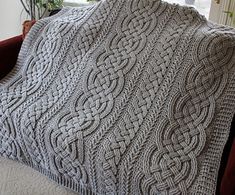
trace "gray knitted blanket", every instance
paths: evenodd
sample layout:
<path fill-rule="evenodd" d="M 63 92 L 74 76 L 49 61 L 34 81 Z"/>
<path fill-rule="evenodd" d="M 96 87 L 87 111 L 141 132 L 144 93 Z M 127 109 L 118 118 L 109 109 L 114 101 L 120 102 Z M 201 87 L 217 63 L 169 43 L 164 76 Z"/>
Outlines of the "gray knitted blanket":
<path fill-rule="evenodd" d="M 60 184 L 83 194 L 155 195 L 180 194 L 214 194 L 221 155 L 228 136 L 230 124 L 235 108 L 235 31 L 231 28 L 210 23 L 193 9 L 170 4 L 156 0 L 104 0 L 95 5 L 79 8 L 66 8 L 56 15 L 37 22 L 24 42 L 16 65 L 12 72 L 0 82 L 0 155 L 26 164 L 36 169 Z"/>

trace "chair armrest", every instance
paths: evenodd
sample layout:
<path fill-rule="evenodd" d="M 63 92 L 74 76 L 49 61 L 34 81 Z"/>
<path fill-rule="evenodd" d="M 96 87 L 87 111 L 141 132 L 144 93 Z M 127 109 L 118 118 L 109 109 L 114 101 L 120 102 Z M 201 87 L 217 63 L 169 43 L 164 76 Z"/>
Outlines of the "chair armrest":
<path fill-rule="evenodd" d="M 233 140 L 232 148 L 231 148 L 229 157 L 223 177 L 221 184 L 220 193 L 220 195 L 234 195 L 235 193 L 235 184 L 234 186 L 235 178 L 235 137 Z"/>
<path fill-rule="evenodd" d="M 9 73 L 14 66 L 16 62 L 22 43 L 22 37 L 21 35 L 2 41 L 0 41 L 0 79 L 1 79 L 8 73 Z"/>

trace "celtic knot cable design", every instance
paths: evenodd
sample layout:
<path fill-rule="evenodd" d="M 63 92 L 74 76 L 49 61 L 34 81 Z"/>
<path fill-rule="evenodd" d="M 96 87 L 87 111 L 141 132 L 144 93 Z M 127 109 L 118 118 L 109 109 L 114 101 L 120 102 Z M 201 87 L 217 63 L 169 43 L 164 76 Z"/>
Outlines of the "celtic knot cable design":
<path fill-rule="evenodd" d="M 131 181 L 134 180 L 133 175 L 140 170 L 139 169 L 135 170 L 135 163 L 139 158 L 144 146 L 149 139 L 151 134 L 155 128 L 154 126 L 161 110 L 163 105 L 162 104 L 165 100 L 174 81 L 174 76 L 176 73 L 180 63 L 188 49 L 183 46 L 190 42 L 190 36 L 183 40 L 183 42 L 177 42 L 176 33 L 177 31 L 178 39 L 179 41 L 183 32 L 186 34 L 193 35 L 196 29 L 191 29 L 187 32 L 188 29 L 183 30 L 187 25 L 188 21 L 193 26 L 193 18 L 186 18 L 185 16 L 186 20 L 180 22 L 176 20 L 173 25 L 169 27 L 162 33 L 168 41 L 157 42 L 153 59 L 149 62 L 152 66 L 147 73 L 146 80 L 144 80 L 144 83 L 152 83 L 152 85 L 148 84 L 146 87 L 142 86 L 141 89 L 144 93 L 144 98 L 148 103 L 148 96 L 146 96 L 146 91 L 150 90 L 150 97 L 152 106 L 148 108 L 147 113 L 145 120 L 141 126 L 140 126 L 142 130 L 140 131 L 136 140 L 135 144 L 133 144 L 129 152 L 128 152 L 120 165 L 121 169 L 119 172 L 119 178 L 121 178 L 119 182 L 119 187 L 121 190 L 120 194 L 142 194 L 147 192 L 151 194 L 144 186 L 143 189 L 136 187 L 140 184 Z M 163 48 L 167 49 L 170 52 L 166 55 L 162 53 Z M 158 193 L 158 189 L 154 188 L 156 189 L 152 189 L 153 194 L 162 194 Z M 175 39 L 175 45 L 170 45 L 171 39 Z M 187 17 L 187 12 L 182 12 L 181 15 L 185 14 Z M 174 52 L 178 47 L 177 51 L 181 51 L 180 53 Z M 198 25 L 195 21 L 194 26 Z M 163 36 L 161 40 L 165 40 Z M 169 69 L 170 63 L 171 65 L 171 69 Z M 155 68 L 157 71 L 153 71 Z M 162 73 L 159 71 L 160 69 Z"/>
<path fill-rule="evenodd" d="M 0 122 L 0 155 L 6 157 L 7 157 L 11 159 L 17 159 L 16 157 L 21 151 L 21 149 L 19 145 L 15 140 L 16 135 L 14 127 L 11 120 L 7 118 L 3 121 L 5 122 Z M 11 127 L 12 131 L 9 131 L 9 127 Z"/>
<path fill-rule="evenodd" d="M 52 70 L 61 71 L 67 72 L 67 74 L 63 75 L 59 78 L 53 82 L 53 87 L 46 95 L 42 97 L 43 91 L 37 90 L 40 92 L 37 97 L 36 95 L 31 99 L 24 106 L 28 105 L 28 109 L 24 110 L 20 110 L 18 114 L 20 120 L 20 117 L 27 118 L 27 120 L 22 120 L 19 126 L 23 127 L 22 136 L 25 137 L 25 144 L 27 148 L 27 152 L 30 156 L 34 156 L 33 158 L 36 163 L 44 163 L 43 161 L 42 152 L 40 152 L 40 148 L 37 147 L 38 143 L 35 137 L 35 128 L 41 116 L 60 99 L 66 89 L 67 89 L 72 77 L 74 76 L 76 66 L 71 63 L 75 56 L 73 54 L 69 54 L 70 60 L 64 60 L 71 65 L 61 67 L 61 62 L 53 60 L 53 66 L 47 81 L 44 81 L 44 85 L 43 88 L 46 89 L 48 85 L 50 85 L 57 73 L 52 71 Z M 54 38 L 60 42 L 61 35 L 65 36 L 68 40 L 75 36 L 77 31 L 80 26 L 80 22 L 76 25 L 70 26 L 76 22 L 82 20 L 86 17 L 87 9 L 83 10 L 71 10 L 71 15 L 78 15 L 78 17 L 71 17 L 69 14 L 65 21 L 67 22 L 61 24 L 59 23 L 53 25 L 57 25 L 52 29 L 58 30 L 59 35 Z M 39 45 L 51 45 L 55 45 L 59 48 L 52 50 L 57 52 L 58 58 L 54 54 L 50 56 L 53 59 L 53 57 L 57 59 L 61 60 L 65 53 L 68 49 L 70 45 L 70 42 L 63 43 L 62 47 L 58 44 L 52 39 L 48 39 L 46 43 L 39 40 Z M 66 33 L 67 30 L 70 29 L 70 33 Z M 60 66 L 57 69 L 55 65 Z M 44 50 L 39 49 L 40 52 Z M 38 96 L 42 96 L 40 99 Z"/>
<path fill-rule="evenodd" d="M 89 114 L 87 119 L 84 123 L 84 112 L 80 115 L 76 114 L 80 111 L 78 109 L 81 102 L 76 102 L 72 104 L 75 107 L 71 110 L 74 117 L 70 117 L 71 113 L 67 113 L 62 115 L 58 120 L 57 125 L 58 125 L 56 129 L 52 129 L 48 132 L 48 136 L 50 144 L 48 147 L 51 147 L 55 152 L 55 164 L 53 165 L 56 169 L 61 170 L 64 174 L 75 177 L 82 180 L 83 182 L 87 182 L 87 177 L 83 167 L 82 168 L 84 150 L 83 149 L 82 134 L 78 131 L 83 128 L 88 128 L 92 130 L 92 124 L 94 120 Z M 108 7 L 110 10 L 103 13 L 96 13 L 100 21 L 95 20 L 91 19 L 91 22 L 94 22 L 94 24 L 88 22 L 85 26 L 86 28 L 88 23 L 90 28 L 94 28 L 93 30 L 88 31 L 88 39 L 84 39 L 89 42 L 80 45 L 88 46 L 90 39 L 90 34 L 89 36 L 90 31 L 92 32 L 95 39 L 98 35 L 94 34 L 98 32 L 103 40 L 103 37 L 101 31 L 105 32 L 105 28 L 102 23 L 106 20 L 106 24 L 108 27 L 108 22 L 107 17 L 110 16 L 109 13 L 114 5 Z M 84 95 L 82 92 L 77 92 L 77 99 L 81 101 L 86 96 L 90 94 L 88 93 Z M 75 77 L 74 82 L 77 83 L 79 78 Z M 94 44 L 94 48 L 89 48 L 90 50 L 94 50 L 97 44 Z M 64 132 L 64 134 L 58 135 L 58 131 Z M 94 110 L 88 109 L 85 114 Z M 88 53 L 86 52 L 81 52 L 80 55 Z M 59 145 L 57 142 L 58 140 L 62 141 Z M 73 158 L 73 163 L 68 162 Z M 109 18 L 114 20 L 115 16 Z M 83 74 L 92 74 L 90 73 L 84 72 Z M 85 106 L 89 105 L 89 100 Z M 120 7 L 121 4 L 115 5 Z M 79 44 L 80 39 L 77 39 Z M 101 18 L 99 14 L 103 15 Z M 98 25 L 101 28 L 97 28 Z M 81 35 L 82 39 L 83 39 L 82 33 Z M 99 120 L 96 117 L 95 120 Z M 75 155 L 74 157 L 74 153 L 78 153 Z M 82 169 L 84 171 L 78 171 Z M 70 89 L 69 94 L 71 91 L 71 87 Z M 103 9 L 106 9 L 107 6 Z M 100 11 L 103 11 L 101 8 Z M 59 167 L 63 166 L 63 168 Z"/>
<path fill-rule="evenodd" d="M 46 41 L 52 40 L 54 43 L 46 48 L 44 44 L 40 44 L 41 40 L 37 43 L 36 47 L 38 50 L 34 47 L 33 50 L 35 53 L 27 58 L 25 70 L 24 74 L 15 81 L 7 88 L 3 88 L 1 95 L 1 109 L 2 115 L 11 112 L 19 106 L 29 95 L 34 93 L 41 87 L 42 83 L 41 81 L 46 77 L 50 69 L 52 62 L 52 56 L 56 56 L 57 51 L 59 50 L 55 48 L 62 46 L 60 42 L 56 40 L 55 36 L 49 36 L 56 33 L 53 29 L 52 32 L 48 33 L 46 38 L 42 41 L 48 42 Z M 10 118 L 6 118 L 0 121 L 2 128 L 0 129 L 4 132 L 1 132 L 2 136 L 1 139 L 9 139 L 9 141 L 4 140 L 5 144 L 7 143 L 9 145 L 6 147 L 11 147 L 10 145 L 15 143 L 16 135 L 16 126 L 13 121 L 12 122 Z M 4 130 L 4 126 L 8 127 L 10 123 L 12 131 L 10 137 Z M 47 53 L 42 55 L 42 52 L 37 52 L 37 51 L 45 51 L 46 49 Z M 44 62 L 48 64 L 48 66 L 43 66 Z M 8 156 L 12 155 L 9 152 L 7 155 Z M 15 151 L 14 155 L 16 151 L 15 149 L 10 151 Z M 17 147 L 14 144 L 13 148 Z"/>
<path fill-rule="evenodd" d="M 43 148 L 35 148 L 36 145 L 44 145 L 42 140 L 36 140 L 32 137 L 35 136 L 34 130 L 38 123 L 40 131 L 43 130 L 44 121 L 41 124 L 40 118 L 47 120 L 49 118 L 48 114 L 52 115 L 52 112 L 47 113 L 45 111 L 57 104 L 66 91 L 71 90 L 70 85 L 77 72 L 80 67 L 75 64 L 79 64 L 84 56 L 91 47 L 91 45 L 95 42 L 101 27 L 103 23 L 107 17 L 108 11 L 104 14 L 99 16 L 100 20 L 95 22 L 95 24 L 89 23 L 85 23 L 79 22 L 78 25 L 72 26 L 73 30 L 70 30 L 71 34 L 65 34 L 68 36 L 76 36 L 76 41 L 70 46 L 69 50 L 73 50 L 75 52 L 69 52 L 69 54 L 65 61 L 66 66 L 61 67 L 62 76 L 56 80 L 53 84 L 54 85 L 51 91 L 36 102 L 30 106 L 32 110 L 36 110 L 33 112 L 27 110 L 23 114 L 23 116 L 29 116 L 29 120 L 26 121 L 26 124 L 21 124 L 22 126 L 26 126 L 23 135 L 26 136 L 26 141 L 27 147 L 32 149 L 31 155 L 34 154 L 37 163 L 43 163 L 41 154 L 40 150 L 43 150 Z M 89 10 L 85 9 L 85 13 L 79 12 L 82 18 L 79 19 L 80 20 L 88 16 L 87 14 Z M 68 27 L 63 30 L 66 31 L 70 28 L 70 24 L 74 23 L 70 19 Z M 102 9 L 109 9 L 105 7 L 112 7 L 107 5 Z M 43 114 L 46 117 L 42 118 Z M 62 74 L 65 72 L 67 75 Z M 78 30 L 80 30 L 78 34 L 77 33 Z M 76 21 L 78 18 L 76 16 Z M 38 122 L 37 124 L 34 121 Z M 27 121 L 31 121 L 30 123 Z M 34 150 L 38 150 L 37 152 Z"/>
<path fill-rule="evenodd" d="M 145 156 L 144 169 L 145 174 L 152 175 L 156 183 L 148 186 L 148 191 L 152 188 L 156 188 L 163 194 L 187 194 L 187 190 L 194 180 L 198 172 L 198 161 L 197 157 L 201 153 L 205 146 L 207 137 L 205 129 L 209 126 L 214 116 L 216 106 L 215 103 L 217 98 L 219 98 L 223 91 L 228 78 L 228 72 L 232 67 L 234 60 L 234 42 L 231 42 L 231 38 L 225 39 L 222 34 L 218 34 L 211 32 L 215 35 L 196 40 L 197 44 L 191 49 L 196 51 L 197 55 L 193 56 L 192 62 L 193 66 L 186 67 L 181 75 L 186 75 L 181 80 L 179 87 L 179 92 L 174 95 L 169 106 L 168 118 L 162 120 L 156 128 L 155 139 L 155 143 L 150 146 L 146 152 Z M 146 186 L 149 181 L 144 180 L 141 185 Z M 220 47 L 224 47 L 222 51 Z M 227 45 L 225 48 L 223 44 Z"/>
<path fill-rule="evenodd" d="M 36 95 L 31 99 L 25 100 L 32 94 L 37 93 L 35 94 L 41 93 L 45 90 L 50 83 L 53 78 L 53 73 L 52 69 L 58 71 L 55 66 L 58 62 L 54 60 L 57 56 L 61 56 L 61 52 L 65 45 L 63 45 L 60 39 L 64 34 L 64 27 L 63 22 L 58 19 L 53 24 L 53 28 L 47 29 L 49 28 L 45 27 L 48 22 L 45 20 L 38 24 L 37 28 L 45 28 L 45 33 L 44 37 L 38 38 L 34 44 L 34 47 L 30 48 L 33 51 L 26 58 L 24 63 L 27 64 L 22 71 L 21 75 L 12 81 L 10 85 L 2 89 L 3 93 L 1 95 L 1 112 L 4 113 L 11 112 L 19 107 L 18 112 L 19 113 L 26 108 L 28 104 L 35 100 Z M 16 121 L 8 121 L 11 119 L 0 121 L 3 126 L 8 126 L 9 123 L 11 123 L 11 137 L 3 131 L 2 136 L 9 140 L 7 143 L 5 139 L 5 144 L 8 143 L 7 147 L 11 147 L 10 144 L 14 144 L 13 146 L 15 149 L 16 132 L 19 125 Z M 72 10 L 64 19 L 69 18 L 70 22 L 81 19 L 78 14 L 78 10 Z M 23 148 L 18 148 L 17 154 L 20 155 L 27 154 Z M 33 116 L 31 120 L 32 123 L 35 123 L 37 117 Z M 80 13 L 82 17 L 84 13 L 81 8 Z M 37 150 L 37 147 L 34 147 L 34 150 Z M 16 153 L 16 149 L 10 151 L 13 151 Z M 31 137 L 33 141 L 34 139 L 30 134 Z M 36 112 L 40 110 L 35 109 Z M 26 158 L 23 155 L 22 158 Z M 45 82 L 42 84 L 43 80 Z M 76 17 L 73 15 L 77 15 Z M 10 138 L 12 139 L 10 142 Z"/>
<path fill-rule="evenodd" d="M 144 15 L 154 12 L 145 7 L 145 12 L 140 9 L 139 12 L 143 12 L 143 17 L 139 17 L 138 21 L 134 18 L 135 14 L 122 18 L 126 18 L 121 23 L 121 27 L 117 28 L 119 32 L 112 37 L 112 41 L 108 47 L 110 50 L 106 51 L 102 51 L 97 55 L 96 66 L 86 73 L 87 77 L 84 83 L 82 94 L 78 94 L 78 98 L 74 104 L 74 109 L 72 113 L 66 113 L 58 122 L 58 126 L 56 131 L 52 132 L 51 137 L 59 141 L 64 140 L 59 146 L 58 142 L 52 146 L 58 152 L 67 157 L 68 155 L 64 154 L 65 148 L 68 147 L 72 148 L 77 151 L 70 150 L 71 153 L 78 153 L 77 157 L 71 156 L 73 162 L 77 160 L 82 164 L 84 160 L 83 154 L 84 156 L 84 142 L 83 138 L 95 131 L 99 125 L 101 120 L 113 110 L 114 100 L 122 90 L 125 83 L 124 75 L 128 73 L 136 62 L 136 56 L 141 52 L 145 45 L 146 38 L 155 26 L 151 25 L 152 18 Z M 152 2 L 150 6 L 155 9 L 159 6 L 155 3 L 154 7 Z M 134 30 L 130 32 L 129 25 L 133 26 L 135 24 Z M 57 135 L 57 131 L 65 132 L 61 134 Z M 78 145 L 78 147 L 73 147 L 73 145 Z M 125 24 L 128 20 L 129 24 Z M 146 28 L 146 32 L 142 30 Z M 128 53 L 132 53 L 131 57 Z"/>
<path fill-rule="evenodd" d="M 38 24 L 38 28 L 45 28 L 45 36 L 38 38 L 34 44 L 34 47 L 30 48 L 32 50 L 27 57 L 24 62 L 27 66 L 22 69 L 22 73 L 19 77 L 12 81 L 10 85 L 4 88 L 2 88 L 3 92 L 1 98 L 1 104 L 3 112 L 13 104 L 17 107 L 19 106 L 21 102 L 25 100 L 27 96 L 33 93 L 38 90 L 41 85 L 42 81 L 47 75 L 51 68 L 52 63 L 56 63 L 52 60 L 58 55 L 59 50 L 61 50 L 62 44 L 60 40 L 64 33 L 65 35 L 63 22 L 58 19 L 53 23 L 53 28 L 49 28 L 45 25 L 49 22 L 45 19 Z M 75 17 L 74 15 L 78 13 L 78 10 L 70 10 L 71 12 L 65 17 L 65 21 L 70 20 L 71 24 L 76 20 L 82 19 L 80 17 L 84 15 L 84 11 L 80 10 L 80 15 Z M 25 94 L 23 95 L 19 97 L 17 94 Z M 8 95 L 9 99 L 5 99 Z M 21 83 L 21 85 L 15 85 L 17 84 Z M 40 84 L 38 81 L 41 79 Z M 47 64 L 47 66 L 44 65 Z"/>
<path fill-rule="evenodd" d="M 102 151 L 99 156 L 102 167 L 97 167 L 103 170 L 104 177 L 105 183 L 111 190 L 113 192 L 117 191 L 117 175 L 121 160 L 127 151 L 136 135 L 140 129 L 146 119 L 146 117 L 152 107 L 164 79 L 168 78 L 167 70 L 173 56 L 175 48 L 176 48 L 178 43 L 175 35 L 177 31 L 178 41 L 186 26 L 184 22 L 179 23 L 175 22 L 175 24 L 164 29 L 162 33 L 162 41 L 165 37 L 169 42 L 156 42 L 155 45 L 158 45 L 153 50 L 153 55 L 152 59 L 149 63 L 149 66 L 145 67 L 144 73 L 138 88 L 130 104 L 119 120 L 116 126 L 107 138 L 103 147 L 99 150 Z M 167 48 L 168 52 L 167 54 L 162 54 L 162 50 Z M 172 39 L 174 39 L 176 44 L 174 45 L 170 45 Z M 169 9 L 169 12 L 174 11 Z M 170 14 L 168 14 L 170 18 Z M 122 192 L 125 194 L 126 192 Z"/>

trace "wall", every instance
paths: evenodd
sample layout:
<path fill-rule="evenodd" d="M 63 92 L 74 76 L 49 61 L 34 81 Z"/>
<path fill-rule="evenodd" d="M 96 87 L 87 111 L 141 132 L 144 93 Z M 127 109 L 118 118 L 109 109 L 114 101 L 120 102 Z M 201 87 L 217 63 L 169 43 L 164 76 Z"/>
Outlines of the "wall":
<path fill-rule="evenodd" d="M 23 10 L 23 6 L 21 5 L 20 0 L 0 0 L 0 41 L 17 35 L 21 34 L 22 29 L 22 25 L 23 21 L 27 19 L 27 15 L 26 14 Z"/>

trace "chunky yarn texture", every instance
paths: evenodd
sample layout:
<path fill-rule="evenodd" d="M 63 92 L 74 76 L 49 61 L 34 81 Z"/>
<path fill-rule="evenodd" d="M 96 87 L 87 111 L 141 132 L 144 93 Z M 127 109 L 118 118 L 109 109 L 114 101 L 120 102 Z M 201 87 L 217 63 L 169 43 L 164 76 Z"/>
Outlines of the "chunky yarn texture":
<path fill-rule="evenodd" d="M 167 195 L 180 194 L 214 194 L 221 155 L 229 133 L 229 128 L 235 108 L 235 31 L 231 28 L 210 23 L 193 9 L 170 4 L 156 0 L 104 0 L 96 4 L 80 8 L 65 8 L 57 15 L 38 21 L 32 29 L 23 44 L 17 64 L 12 72 L 0 82 L 0 155 L 26 164 L 36 169 L 60 184 L 65 186 L 82 194 L 154 195 L 159 194 Z"/>

